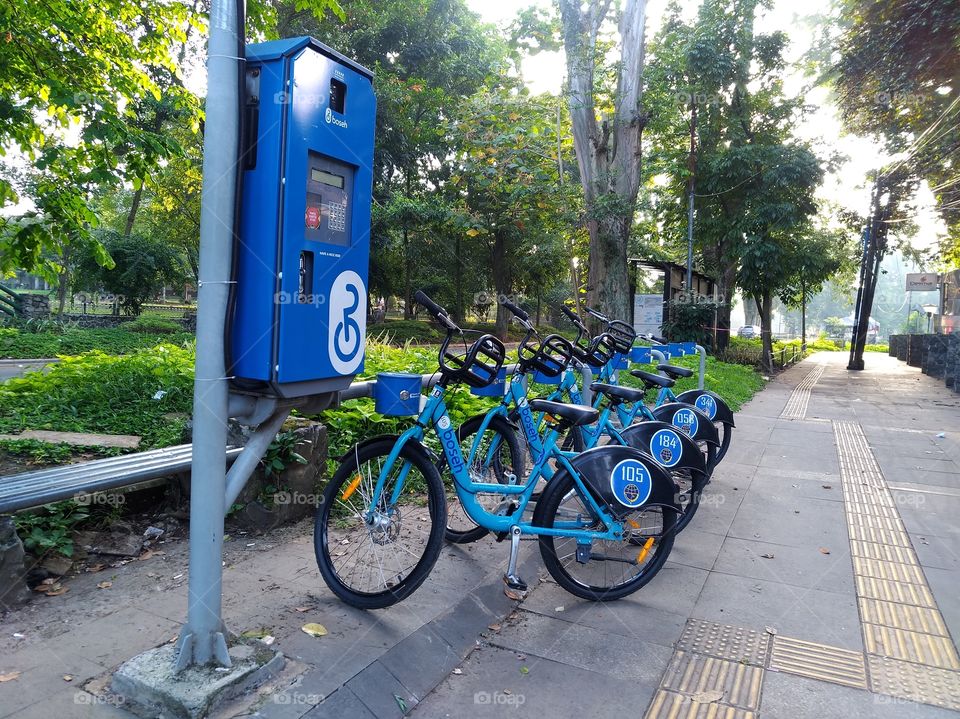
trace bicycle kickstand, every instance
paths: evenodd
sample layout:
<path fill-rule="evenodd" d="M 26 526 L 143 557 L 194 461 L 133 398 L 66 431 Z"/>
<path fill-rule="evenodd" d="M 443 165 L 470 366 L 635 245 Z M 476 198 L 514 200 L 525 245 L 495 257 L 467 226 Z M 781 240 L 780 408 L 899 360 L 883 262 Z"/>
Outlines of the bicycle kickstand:
<path fill-rule="evenodd" d="M 507 572 L 504 577 L 504 581 L 509 588 L 520 591 L 528 591 L 528 585 L 517 574 L 517 566 L 521 535 L 520 526 L 514 525 L 510 529 L 510 554 Z"/>

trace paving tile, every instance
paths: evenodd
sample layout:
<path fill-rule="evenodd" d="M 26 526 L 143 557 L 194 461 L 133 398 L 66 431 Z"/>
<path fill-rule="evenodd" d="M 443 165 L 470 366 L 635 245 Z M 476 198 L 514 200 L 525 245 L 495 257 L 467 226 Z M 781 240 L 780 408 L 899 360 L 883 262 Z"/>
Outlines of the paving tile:
<path fill-rule="evenodd" d="M 864 658 L 861 652 L 853 651 L 777 635 L 773 640 L 773 645 L 769 667 L 769 671 L 779 671 L 806 677 L 863 689 L 867 689 L 867 683 Z"/>

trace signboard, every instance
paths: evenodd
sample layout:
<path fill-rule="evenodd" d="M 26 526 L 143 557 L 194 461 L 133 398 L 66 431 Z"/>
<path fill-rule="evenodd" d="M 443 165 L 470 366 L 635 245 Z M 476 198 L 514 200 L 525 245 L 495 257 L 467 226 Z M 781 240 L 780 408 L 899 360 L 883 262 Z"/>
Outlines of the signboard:
<path fill-rule="evenodd" d="M 908 273 L 906 276 L 906 291 L 910 292 L 929 291 L 935 291 L 939 289 L 939 275 L 936 273 Z"/>
<path fill-rule="evenodd" d="M 639 334 L 648 334 L 660 335 L 662 331 L 663 315 L 663 294 L 636 294 L 634 300 L 634 329 Z"/>

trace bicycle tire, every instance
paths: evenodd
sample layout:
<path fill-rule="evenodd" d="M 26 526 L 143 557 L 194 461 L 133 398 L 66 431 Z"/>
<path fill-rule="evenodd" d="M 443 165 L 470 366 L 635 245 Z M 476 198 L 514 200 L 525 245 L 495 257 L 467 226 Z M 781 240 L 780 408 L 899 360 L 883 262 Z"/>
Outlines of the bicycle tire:
<path fill-rule="evenodd" d="M 662 568 L 674 544 L 675 534 L 676 512 L 668 508 L 658 509 L 662 515 L 663 525 L 659 541 L 655 541 L 656 549 L 650 559 L 634 577 L 622 583 L 606 587 L 586 583 L 575 578 L 567 569 L 569 562 L 565 564 L 558 552 L 557 541 L 576 541 L 542 534 L 538 536 L 541 555 L 547 569 L 556 582 L 568 592 L 578 597 L 594 601 L 610 601 L 622 598 L 640 589 L 652 579 Z M 579 496 L 580 492 L 569 473 L 564 471 L 550 481 L 543 493 L 534 513 L 533 522 L 535 526 L 552 527 L 562 500 L 572 491 L 574 496 Z M 623 539 L 619 544 L 630 547 L 630 552 L 636 554 L 637 550 L 632 537 Z"/>
<path fill-rule="evenodd" d="M 726 423 L 714 421 L 714 423 L 720 437 L 720 445 L 716 453 L 716 457 L 715 461 L 718 465 L 721 460 L 722 461 L 728 450 L 731 443 L 732 435 L 734 427 Z"/>
<path fill-rule="evenodd" d="M 388 607 L 410 596 L 426 579 L 437 560 L 442 546 L 446 512 L 443 485 L 436 468 L 422 448 L 409 443 L 401 449 L 400 458 L 417 470 L 423 478 L 426 497 L 414 494 L 416 488 L 409 473 L 404 487 L 411 489 L 408 501 L 392 507 L 385 506 L 382 513 L 386 526 L 376 526 L 364 521 L 362 510 L 369 509 L 369 501 L 364 499 L 365 492 L 370 491 L 378 478 L 364 468 L 369 461 L 388 457 L 395 444 L 395 438 L 387 437 L 356 448 L 348 454 L 324 489 L 323 500 L 315 515 L 314 540 L 315 555 L 321 575 L 331 591 L 349 605 L 364 609 L 375 609 Z M 402 508 L 414 517 L 406 526 L 423 535 L 417 523 L 424 520 L 423 512 L 428 512 L 431 525 L 418 560 L 409 573 L 392 583 L 386 580 L 384 560 L 390 566 L 388 549 L 376 558 L 383 588 L 376 591 L 362 591 L 348 583 L 337 561 L 349 553 L 354 556 L 369 539 L 371 547 L 396 545 L 397 557 L 401 548 L 398 540 L 404 532 Z M 339 556 L 331 556 L 331 540 L 336 540 L 335 546 L 350 546 L 351 537 L 337 538 L 338 529 L 331 526 L 335 507 L 346 510 L 347 519 L 339 519 L 353 526 L 357 549 L 342 551 Z M 371 562 L 366 567 L 372 577 L 377 567 Z M 353 495 L 359 493 L 361 502 L 349 502 Z M 385 485 L 383 496 L 389 495 L 389 487 Z M 411 549 L 404 550 L 415 557 Z M 342 562 L 345 568 L 349 559 Z"/>

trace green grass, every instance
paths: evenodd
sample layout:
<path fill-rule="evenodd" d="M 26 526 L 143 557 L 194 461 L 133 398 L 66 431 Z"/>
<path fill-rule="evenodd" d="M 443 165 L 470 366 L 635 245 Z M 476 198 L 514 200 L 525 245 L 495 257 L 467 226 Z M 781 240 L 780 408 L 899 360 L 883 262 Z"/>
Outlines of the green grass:
<path fill-rule="evenodd" d="M 712 356 L 707 356 L 704 388 L 715 392 L 723 398 L 735 413 L 765 385 L 764 379 L 754 367 L 741 364 L 723 362 Z M 688 367 L 694 370 L 694 375 L 689 378 L 679 379 L 671 390 L 676 394 L 698 387 L 699 356 L 687 356 L 669 360 L 671 364 Z M 640 387 L 642 383 L 627 372 L 619 372 L 620 381 L 624 386 Z M 643 365 L 631 365 L 631 369 L 644 369 Z M 655 371 L 655 365 L 649 365 L 649 371 Z"/>
<path fill-rule="evenodd" d="M 163 342 L 179 344 L 193 340 L 193 334 L 181 331 L 166 333 L 134 331 L 124 328 L 90 329 L 66 328 L 61 331 L 28 332 L 18 328 L 0 327 L 0 358 L 21 359 L 48 358 L 63 355 L 76 355 L 94 350 L 113 355 L 126 354 L 155 346 Z M 164 326 L 163 330 L 169 330 L 170 326 Z"/>

